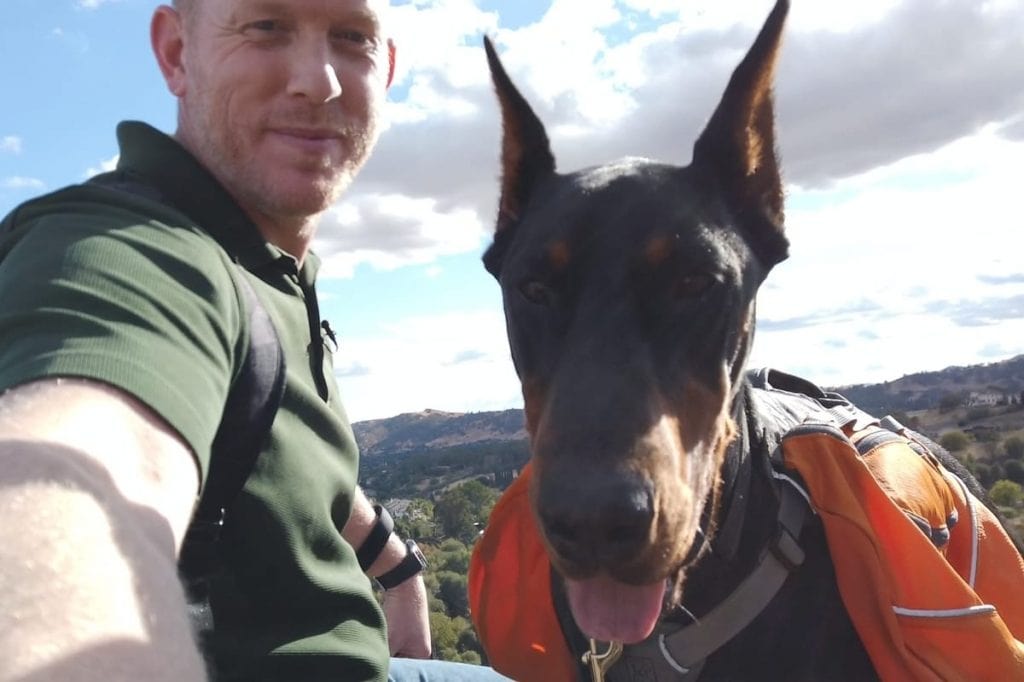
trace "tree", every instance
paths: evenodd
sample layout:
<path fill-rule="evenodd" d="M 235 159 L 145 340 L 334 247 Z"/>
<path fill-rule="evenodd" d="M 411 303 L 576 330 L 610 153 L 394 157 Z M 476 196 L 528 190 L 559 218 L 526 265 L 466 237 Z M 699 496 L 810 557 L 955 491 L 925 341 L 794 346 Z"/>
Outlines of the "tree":
<path fill-rule="evenodd" d="M 976 462 L 972 467 L 968 467 L 970 471 L 983 486 L 989 486 L 996 480 L 992 475 L 992 470 L 990 465 L 984 462 Z"/>
<path fill-rule="evenodd" d="M 1004 465 L 1005 478 L 1008 479 L 1019 484 L 1024 484 L 1024 463 L 1019 460 L 1007 460 Z"/>
<path fill-rule="evenodd" d="M 411 500 L 405 515 L 402 519 L 396 519 L 396 529 L 400 537 L 407 537 L 417 539 L 434 537 L 437 531 L 434 521 L 434 504 L 428 500 L 420 498 Z"/>
<path fill-rule="evenodd" d="M 941 396 L 939 403 L 940 412 L 949 412 L 959 407 L 963 404 L 963 399 L 960 394 L 952 393 L 946 393 Z"/>
<path fill-rule="evenodd" d="M 454 538 L 447 538 L 442 542 L 438 548 L 438 552 L 434 561 L 438 572 L 443 571 L 451 571 L 463 575 L 467 575 L 469 566 L 470 556 L 469 549 L 460 541 Z"/>
<path fill-rule="evenodd" d="M 439 584 L 438 595 L 445 605 L 447 614 L 452 617 L 461 616 L 465 618 L 469 618 L 469 604 L 467 586 L 467 577 L 451 571 L 442 571 L 437 574 Z"/>
<path fill-rule="evenodd" d="M 1007 480 L 999 480 L 992 487 L 989 494 L 992 501 L 999 506 L 1014 507 L 1021 505 L 1024 500 L 1024 491 L 1020 484 Z"/>
<path fill-rule="evenodd" d="M 961 431 L 949 431 L 941 436 L 940 441 L 940 445 L 951 452 L 959 452 L 964 450 L 970 444 L 970 437 L 965 433 Z"/>
<path fill-rule="evenodd" d="M 981 420 L 986 419 L 992 415 L 992 411 L 990 407 L 986 406 L 976 406 L 968 409 L 966 415 L 966 419 L 970 422 L 980 421 Z"/>
<path fill-rule="evenodd" d="M 497 491 L 486 486 L 478 480 L 472 480 L 445 491 L 435 504 L 435 517 L 446 537 L 455 538 L 467 543 L 473 542 L 489 516 L 498 496 Z"/>
<path fill-rule="evenodd" d="M 429 616 L 433 647 L 441 660 L 456 661 L 463 660 L 463 653 L 460 649 L 460 644 L 476 641 L 470 622 L 464 618 L 460 617 L 451 618 L 442 613 L 431 612 Z"/>
<path fill-rule="evenodd" d="M 1017 460 L 1024 459 L 1024 439 L 1019 436 L 1011 436 L 1004 441 L 1004 449 L 1007 457 Z"/>

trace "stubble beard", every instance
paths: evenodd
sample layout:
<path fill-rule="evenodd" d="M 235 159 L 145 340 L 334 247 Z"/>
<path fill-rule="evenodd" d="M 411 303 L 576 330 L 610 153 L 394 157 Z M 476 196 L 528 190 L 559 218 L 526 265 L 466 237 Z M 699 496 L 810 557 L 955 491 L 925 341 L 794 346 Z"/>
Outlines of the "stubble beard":
<path fill-rule="evenodd" d="M 233 134 L 227 126 L 217 126 L 217 108 L 201 101 L 188 112 L 193 123 L 186 137 L 192 143 L 186 145 L 227 190 L 246 213 L 283 221 L 307 223 L 320 215 L 340 198 L 368 159 L 379 135 L 379 115 L 371 111 L 364 124 L 345 124 L 343 139 L 346 154 L 339 164 L 324 159 L 320 164 L 302 169 L 310 172 L 310 181 L 301 191 L 289 192 L 275 184 L 274 169 L 265 168 L 265 162 L 254 155 L 255 140 L 245 140 L 246 129 Z M 300 120 L 313 118 L 307 115 L 295 117 Z"/>

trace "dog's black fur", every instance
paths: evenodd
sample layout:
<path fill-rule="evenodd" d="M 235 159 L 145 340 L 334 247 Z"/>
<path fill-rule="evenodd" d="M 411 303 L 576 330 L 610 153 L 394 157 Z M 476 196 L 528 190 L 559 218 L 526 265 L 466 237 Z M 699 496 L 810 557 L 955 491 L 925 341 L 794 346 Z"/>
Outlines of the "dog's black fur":
<path fill-rule="evenodd" d="M 775 531 L 774 499 L 764 454 L 758 450 L 758 415 L 748 412 L 743 372 L 754 329 L 755 294 L 771 268 L 787 257 L 781 180 L 775 146 L 772 79 L 788 2 L 779 0 L 745 59 L 735 71 L 719 105 L 695 145 L 692 165 L 683 168 L 637 158 L 566 174 L 558 174 L 544 127 L 509 79 L 489 41 L 486 47 L 503 117 L 502 186 L 495 238 L 483 261 L 502 286 L 512 358 L 522 383 L 533 458 L 531 503 L 554 567 L 562 576 L 579 581 L 601 572 L 623 583 L 638 585 L 670 579 L 687 610 L 699 618 L 726 596 L 749 571 Z M 821 527 L 812 520 L 800 539 L 808 558 L 754 623 L 708 659 L 701 680 L 872 680 L 876 675 L 843 607 Z M 695 562 L 695 549 L 713 529 L 720 511 L 739 498 L 747 506 L 742 532 L 725 547 L 713 541 Z M 941 458 L 964 477 L 971 478 L 946 452 Z M 749 465 L 752 477 L 738 476 Z"/>

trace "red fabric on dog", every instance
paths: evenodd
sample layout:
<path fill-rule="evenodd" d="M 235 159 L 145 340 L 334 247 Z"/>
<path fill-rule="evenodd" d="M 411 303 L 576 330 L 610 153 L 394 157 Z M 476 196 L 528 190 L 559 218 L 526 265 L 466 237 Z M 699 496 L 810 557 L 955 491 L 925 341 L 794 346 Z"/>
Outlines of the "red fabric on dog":
<path fill-rule="evenodd" d="M 468 579 L 471 618 L 493 668 L 505 675 L 524 682 L 563 682 L 576 678 L 576 666 L 566 644 L 551 599 L 550 564 L 529 506 L 528 491 L 531 466 L 527 464 L 493 509 L 486 530 L 474 547 Z"/>
<path fill-rule="evenodd" d="M 821 432 L 801 432 L 783 439 L 784 463 L 801 474 L 825 530 L 842 599 L 881 679 L 953 682 L 1024 680 L 1024 646 L 1020 627 L 1024 606 L 1024 561 L 995 519 L 980 502 L 972 499 L 973 516 L 959 484 L 950 481 L 937 461 L 935 475 L 920 456 L 907 446 L 901 447 L 909 471 L 916 471 L 923 479 L 917 489 L 941 489 L 943 501 L 951 493 L 960 514 L 948 548 L 949 562 L 885 489 L 915 484 L 904 473 L 881 484 L 869 465 L 849 442 Z M 963 551 L 971 553 L 971 524 L 983 531 L 979 553 L 984 566 L 973 588 L 965 581 Z M 881 473 L 894 471 L 893 451 Z"/>

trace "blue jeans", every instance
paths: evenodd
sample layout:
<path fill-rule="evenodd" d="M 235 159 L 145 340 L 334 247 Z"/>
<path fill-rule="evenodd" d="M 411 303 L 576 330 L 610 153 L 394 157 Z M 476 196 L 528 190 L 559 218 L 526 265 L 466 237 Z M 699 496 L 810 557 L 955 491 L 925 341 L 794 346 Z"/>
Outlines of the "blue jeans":
<path fill-rule="evenodd" d="M 400 658 L 391 657 L 390 661 L 388 678 L 389 682 L 511 682 L 509 678 L 505 677 L 494 671 L 490 667 L 443 661 Z"/>

